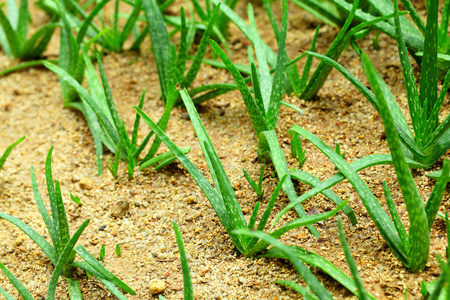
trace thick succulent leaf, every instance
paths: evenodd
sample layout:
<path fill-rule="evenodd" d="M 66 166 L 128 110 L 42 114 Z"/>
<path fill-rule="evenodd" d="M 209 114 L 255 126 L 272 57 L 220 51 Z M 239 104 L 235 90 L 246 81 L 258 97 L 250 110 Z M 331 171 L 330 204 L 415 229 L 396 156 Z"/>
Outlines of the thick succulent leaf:
<path fill-rule="evenodd" d="M 69 293 L 70 300 L 83 300 L 79 284 L 77 280 L 69 278 L 65 278 L 67 282 L 68 293 Z"/>
<path fill-rule="evenodd" d="M 340 28 L 344 22 L 341 18 L 339 13 L 334 5 L 327 1 L 302 0 L 293 0 L 293 4 L 294 3 L 301 8 L 316 18 L 320 20 L 326 24 L 336 28 Z"/>
<path fill-rule="evenodd" d="M 449 180 L 450 162 L 449 160 L 445 159 L 443 165 L 442 172 L 445 176 L 440 176 L 433 189 L 428 201 L 425 206 L 427 217 L 429 230 L 431 231 L 432 225 L 433 224 L 440 206 L 447 184 Z"/>
<path fill-rule="evenodd" d="M 276 217 L 273 224 L 275 225 L 278 220 L 280 219 L 283 214 L 296 205 L 326 190 L 340 182 L 346 178 L 342 172 L 339 172 L 333 176 L 325 181 L 321 184 L 309 190 L 303 194 L 294 202 L 285 207 Z M 385 154 L 373 154 L 375 155 L 370 155 L 357 160 L 351 163 L 350 166 L 355 172 L 365 169 L 372 166 L 378 165 L 382 165 L 386 164 L 391 165 L 393 164 L 391 155 Z M 302 181 L 306 179 L 303 171 L 299 170 L 291 171 L 291 175 L 295 179 Z M 424 168 L 425 166 L 409 159 L 406 160 L 411 168 Z M 304 183 L 311 184 L 306 182 Z"/>
<path fill-rule="evenodd" d="M 45 173 L 47 188 L 52 216 L 53 222 L 53 228 L 55 232 L 55 240 L 53 241 L 54 245 L 53 245 L 59 257 L 64 246 L 61 245 L 60 227 L 58 208 L 58 201 L 56 200 L 56 196 L 54 183 L 52 174 L 51 159 L 53 149 L 53 145 L 49 151 L 46 158 L 45 169 Z"/>
<path fill-rule="evenodd" d="M 420 138 L 425 145 L 430 137 L 429 132 L 431 132 L 438 126 L 438 117 L 435 115 L 433 119 L 429 118 L 433 110 L 435 103 L 438 99 L 438 86 L 437 88 L 438 80 L 437 52 L 438 40 L 438 11 L 439 1 L 430 1 L 430 5 L 427 6 L 427 18 L 423 60 L 421 65 L 420 86 L 420 93 L 419 97 L 422 108 L 426 110 L 427 113 L 423 116 L 423 120 L 420 126 L 423 128 L 422 135 Z M 425 127 L 429 127 L 430 131 L 425 131 Z"/>
<path fill-rule="evenodd" d="M 265 119 L 261 113 L 256 102 L 252 96 L 249 89 L 246 84 L 244 80 L 239 72 L 217 43 L 212 40 L 211 39 L 210 44 L 214 51 L 222 60 L 227 67 L 230 72 L 233 76 L 236 83 L 241 93 L 243 100 L 245 104 L 253 126 L 256 134 L 259 135 L 260 132 L 264 131 L 269 130 L 268 124 L 267 124 Z"/>
<path fill-rule="evenodd" d="M 400 139 L 396 130 L 393 119 L 381 88 L 375 81 L 372 88 L 377 98 L 379 106 L 379 110 L 385 129 L 387 139 L 393 160 L 396 173 L 409 215 L 410 223 L 410 238 L 411 246 L 409 256 L 410 260 L 409 271 L 416 272 L 424 269 L 428 259 L 429 247 L 430 243 L 426 212 L 424 208 L 417 188 L 404 156 L 401 146 Z M 368 78 L 377 76 L 372 68 L 366 70 Z M 398 27 L 398 16 L 396 16 L 396 24 Z"/>
<path fill-rule="evenodd" d="M 387 182 L 383 181 L 383 187 L 386 200 L 389 210 L 391 217 L 396 228 L 398 234 L 405 248 L 409 251 L 410 247 L 410 242 L 409 237 L 403 225 L 400 217 L 396 208 L 395 203 L 392 197 L 388 185 L 387 187 Z"/>
<path fill-rule="evenodd" d="M 202 38 L 198 47 L 190 68 L 186 75 L 180 84 L 181 87 L 189 87 L 192 83 L 197 75 L 200 69 L 201 64 L 206 51 L 209 39 L 213 30 L 214 25 L 220 8 L 220 3 L 214 10 L 210 19 L 207 27 L 202 36 Z"/>
<path fill-rule="evenodd" d="M 148 22 L 153 54 L 154 54 L 159 78 L 162 97 L 165 103 L 168 96 L 167 85 L 169 81 L 169 76 L 172 65 L 171 45 L 165 23 L 161 12 L 158 5 L 155 0 L 142 0 L 143 6 Z"/>
<path fill-rule="evenodd" d="M 414 52 L 423 51 L 424 39 L 419 30 L 418 30 L 412 26 L 405 31 L 404 36 L 404 41 L 408 48 Z M 391 24 L 387 22 L 374 23 L 374 27 L 382 32 L 395 39 L 396 37 L 395 27 Z M 363 22 L 371 21 L 376 18 L 370 14 L 358 9 L 355 14 L 355 18 Z M 352 10 L 352 5 L 344 0 L 331 0 L 341 9 L 342 9 L 348 13 Z M 380 15 L 385 15 L 393 13 L 393 8 L 389 12 L 383 13 Z M 402 21 L 402 25 L 410 23 L 406 18 L 405 21 Z M 375 6 L 378 6 L 378 3 L 374 3 Z M 387 3 L 383 3 L 384 6 Z M 392 8 L 392 2 L 390 7 Z"/>
<path fill-rule="evenodd" d="M 68 261 L 72 253 L 74 247 L 82 233 L 89 223 L 90 219 L 88 219 L 82 223 L 82 224 L 76 231 L 69 241 L 64 247 L 60 255 L 59 255 L 57 264 L 56 264 L 51 277 L 47 291 L 46 298 L 48 300 L 54 300 L 55 298 L 56 287 L 58 282 L 59 277 L 62 273 L 63 269 Z"/>
<path fill-rule="evenodd" d="M 334 60 L 337 60 L 346 47 L 347 41 L 346 35 L 348 27 L 350 26 L 359 4 L 359 0 L 355 0 L 353 4 L 352 9 L 349 14 L 344 24 L 339 33 L 333 41 L 327 51 L 326 56 Z M 300 97 L 306 100 L 311 100 L 317 93 L 322 86 L 329 74 L 332 70 L 332 66 L 322 61 L 314 72 L 311 78 Z"/>

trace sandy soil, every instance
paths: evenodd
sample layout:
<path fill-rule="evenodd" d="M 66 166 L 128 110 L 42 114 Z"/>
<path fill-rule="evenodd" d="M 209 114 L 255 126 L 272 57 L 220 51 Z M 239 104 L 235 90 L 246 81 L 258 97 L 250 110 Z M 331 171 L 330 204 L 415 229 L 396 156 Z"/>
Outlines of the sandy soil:
<path fill-rule="evenodd" d="M 183 286 L 179 255 L 172 228 L 173 220 L 179 224 L 188 254 L 196 299 L 295 299 L 299 296 L 289 289 L 276 285 L 274 281 L 280 279 L 302 282 L 288 261 L 267 259 L 247 259 L 236 254 L 232 243 L 222 227 L 211 206 L 182 165 L 178 162 L 158 172 L 151 170 L 136 172 L 133 180 L 128 179 L 124 162 L 120 164 L 120 178 L 116 181 L 106 169 L 106 160 L 113 155 L 105 153 L 105 170 L 102 176 L 96 176 L 95 146 L 83 115 L 76 111 L 63 108 L 58 77 L 46 69 L 29 69 L 0 79 L 0 149 L 4 149 L 19 137 L 26 135 L 26 140 L 14 150 L 0 173 L 0 210 L 19 218 L 44 235 L 48 235 L 33 199 L 30 180 L 30 166 L 34 166 L 41 193 L 46 197 L 44 167 L 46 152 L 53 146 L 53 178 L 60 181 L 72 233 L 88 217 L 91 222 L 79 240 L 97 258 L 102 244 L 106 246 L 105 266 L 136 290 L 138 296 L 126 296 L 130 299 L 154 299 L 150 292 L 150 282 L 155 279 L 163 280 L 166 285 L 163 295 L 168 299 L 183 299 Z M 380 117 L 358 91 L 334 70 L 315 101 L 306 102 L 286 96 L 284 100 L 300 106 L 307 114 L 303 116 L 282 106 L 277 130 L 280 143 L 291 167 L 297 163 L 290 158 L 288 129 L 296 123 L 317 135 L 329 145 L 340 144 L 349 163 L 368 154 L 389 153 Z M 443 220 L 438 219 L 432 230 L 430 259 L 424 272 L 412 275 L 397 260 L 381 237 L 351 185 L 346 180 L 333 189 L 341 198 L 352 197 L 350 204 L 360 221 L 355 227 L 340 213 L 349 243 L 367 290 L 379 299 L 399 299 L 407 288 L 410 300 L 420 298 L 420 281 L 432 281 L 441 273 L 435 255 L 444 255 L 446 242 Z M 256 161 L 256 139 L 239 92 L 233 92 L 201 105 L 200 115 L 235 189 L 245 215 L 249 218 L 257 197 L 243 177 L 243 167 L 256 179 L 263 164 Z M 104 65 L 120 115 L 130 130 L 134 120 L 132 105 L 137 105 L 142 89 L 147 91 L 144 111 L 156 120 L 163 113 L 163 103 L 158 100 L 159 86 L 155 64 L 147 41 L 141 53 L 110 54 L 104 57 Z M 8 222 L 0 220 L 1 260 L 24 284 L 37 299 L 43 299 L 53 267 L 40 249 L 23 233 Z M 316 252 L 349 274 L 338 238 L 336 216 L 316 226 L 322 237 L 316 240 L 305 228 L 291 231 L 281 238 L 282 242 Z M 380 50 L 374 51 L 370 37 L 361 42 L 407 114 L 406 98 L 395 43 L 388 37 L 380 35 Z M 172 114 L 167 132 L 178 146 L 193 146 L 189 156 L 206 175 L 207 167 L 186 112 L 183 108 L 175 108 Z M 290 57 L 294 57 L 298 49 L 309 47 L 316 26 L 320 23 L 290 3 L 287 47 Z M 393 167 L 381 166 L 361 171 L 361 175 L 386 209 L 381 182 L 387 180 L 405 225 L 409 221 Z M 308 159 L 303 169 L 324 180 L 335 174 L 334 167 L 312 144 L 305 143 Z M 90 280 L 80 271 L 80 282 L 84 299 L 112 299 L 111 294 L 95 279 Z M 247 40 L 232 25 L 229 38 L 235 62 L 246 63 Z M 195 84 L 233 81 L 228 72 L 203 66 Z M 263 7 L 254 2 L 260 33 L 272 47 L 276 46 Z M 348 49 L 339 60 L 356 76 L 367 83 L 357 56 Z M 352 297 L 348 291 L 316 269 L 315 273 L 337 299 Z M 324 53 L 338 31 L 324 24 L 318 40 L 318 51 Z M 424 198 L 430 194 L 434 182 L 425 176 L 426 170 L 412 172 Z M 314 207 L 321 212 L 330 210 L 335 206 L 320 195 L 304 204 L 307 211 Z M 117 201 L 127 201 L 130 206 L 124 217 L 114 219 L 110 213 Z M 267 195 L 272 192 L 278 181 L 270 176 L 274 168 L 269 164 L 265 171 L 264 187 Z M 272 217 L 289 203 L 283 192 L 277 201 Z M 68 299 L 65 282 L 61 279 L 57 292 L 59 299 Z M 17 297 L 12 285 L 0 273 L 0 285 Z M 50 57 L 57 54 L 59 45 L 56 37 L 47 52 Z M 0 52 L 0 68 L 15 64 Z M 242 1 L 236 11 L 246 17 L 246 1 Z M 35 23 L 45 22 L 45 14 L 35 11 Z M 80 207 L 70 201 L 69 192 L 81 198 Z M 441 213 L 450 207 L 447 191 L 442 204 Z M 143 123 L 139 131 L 141 140 L 150 129 Z M 113 250 L 117 243 L 122 247 L 122 256 L 118 258 Z M 280 17 L 279 2 L 274 5 L 275 16 Z M 298 183 L 298 193 L 306 191 L 308 187 Z M 289 213 L 284 222 L 295 219 L 295 213 Z M 445 102 L 443 116 L 449 112 L 449 104 Z"/>

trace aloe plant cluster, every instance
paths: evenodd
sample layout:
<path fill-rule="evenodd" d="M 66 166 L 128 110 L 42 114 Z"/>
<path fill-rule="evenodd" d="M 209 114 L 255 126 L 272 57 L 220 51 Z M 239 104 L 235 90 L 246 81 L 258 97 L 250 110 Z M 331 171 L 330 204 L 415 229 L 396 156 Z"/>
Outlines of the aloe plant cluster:
<path fill-rule="evenodd" d="M 368 214 L 395 257 L 411 272 L 423 272 L 429 259 L 431 234 L 450 176 L 450 162 L 442 159 L 450 148 L 450 116 L 438 118 L 450 85 L 448 28 L 450 11 L 450 1 L 445 0 L 440 24 L 438 24 L 439 1 L 427 0 L 427 22 L 423 22 L 409 0 L 401 1 L 406 11 L 399 11 L 397 1 L 293 0 L 295 4 L 332 26 L 339 27 L 339 31 L 324 54 L 314 53 L 321 33 L 318 26 L 307 51 L 301 50 L 299 57 L 289 57 L 291 45 L 286 44 L 289 23 L 288 0 L 281 0 L 281 22 L 277 22 L 271 3 L 267 0 L 262 2 L 277 45 L 274 51 L 259 34 L 253 4 L 248 4 L 246 17 L 234 12 L 239 1 L 208 0 L 203 3 L 192 0 L 192 6 L 181 7 L 177 16 L 164 13 L 173 1 L 139 0 L 115 0 L 112 17 L 104 14 L 109 1 L 39 0 L 36 5 L 48 14 L 50 22 L 29 37 L 28 30 L 31 19 L 27 0 L 17 2 L 7 0 L 7 14 L 0 9 L 0 43 L 5 55 L 21 60 L 31 60 L 4 71 L 3 75 L 21 68 L 43 65 L 59 77 L 63 107 L 80 111 L 84 116 L 95 144 L 98 176 L 102 175 L 104 154 L 111 153 L 107 167 L 116 180 L 120 175 L 121 160 L 125 162 L 129 180 L 133 180 L 135 170 L 155 165 L 156 172 L 178 159 L 205 195 L 235 248 L 236 253 L 249 258 L 259 257 L 288 259 L 304 280 L 306 287 L 291 281 L 276 281 L 293 289 L 307 299 L 333 299 L 331 294 L 305 264 L 321 269 L 359 299 L 376 299 L 365 288 L 345 238 L 341 219 L 337 224 L 340 240 L 351 276 L 321 256 L 297 246 L 285 246 L 279 239 L 289 231 L 306 226 L 315 239 L 320 236 L 315 224 L 331 218 L 341 211 L 352 225 L 359 223 L 350 199 L 343 199 L 331 189 L 346 179 L 361 199 Z M 305 113 L 298 107 L 283 100 L 284 94 L 313 101 L 334 68 L 343 74 L 368 100 L 382 120 L 390 153 L 368 155 L 348 164 L 338 143 L 332 148 L 309 131 L 297 125 L 290 127 L 290 155 L 297 163 L 292 169 L 280 138 L 279 122 L 282 104 L 299 116 Z M 123 293 L 136 294 L 134 290 L 104 267 L 105 245 L 101 249 L 99 262 L 81 245 L 75 245 L 89 222 L 89 218 L 71 235 L 59 181 L 54 182 L 51 167 L 52 148 L 47 155 L 45 171 L 50 213 L 39 192 L 35 172 L 31 169 L 32 192 L 49 235 L 48 241 L 20 219 L 0 211 L 0 218 L 12 223 L 30 237 L 43 251 L 54 267 L 49 281 L 46 299 L 54 299 L 59 278 L 66 278 L 70 299 L 82 299 L 80 287 L 74 274 L 78 268 L 95 277 L 118 299 L 127 299 Z M 243 175 L 255 193 L 256 202 L 248 218 L 197 110 L 197 105 L 234 90 L 238 90 L 255 133 L 253 148 L 262 166 L 257 182 L 244 170 Z M 119 114 L 103 61 L 106 52 L 151 51 L 159 81 L 159 96 L 165 112 L 155 122 L 144 91 L 136 102 L 134 123 L 130 130 Z M 411 129 L 390 89 L 358 43 L 375 29 L 396 39 L 412 125 Z M 166 133 L 172 111 L 179 105 L 186 109 L 207 165 L 211 182 L 189 157 L 190 147 L 179 147 Z M 388 183 L 382 182 L 387 211 L 357 172 L 376 165 L 393 165 L 409 218 L 409 226 L 404 226 Z M 301 169 L 310 162 L 302 141 L 308 141 L 332 161 L 337 173 L 324 181 Z M 247 52 L 248 64 L 235 64 L 228 40 L 228 27 L 231 21 L 249 41 Z M 173 223 L 184 279 L 184 299 L 193 299 L 195 287 L 191 278 L 187 254 L 178 225 Z M 437 179 L 426 202 L 419 191 L 410 169 L 430 169 L 442 161 L 442 169 L 430 177 Z M 370 89 L 336 61 L 350 46 L 360 58 Z M 196 81 L 204 63 L 227 70 L 234 82 L 202 84 Z M 423 283 L 422 294 L 434 299 L 447 292 L 449 264 L 441 261 L 443 275 L 433 283 Z M 308 216 L 302 203 L 318 194 L 334 203 L 331 210 Z M 42 57 L 57 26 L 60 33 L 59 58 L 50 62 Z M 33 299 L 33 294 L 0 262 L 0 269 L 24 299 Z M 267 166 L 272 166 L 279 183 L 270 195 L 263 184 Z M 420 85 L 418 89 L 408 51 L 421 66 Z M 277 215 L 273 215 L 280 193 L 285 193 L 289 202 Z M 13 148 L 23 141 L 24 137 L 8 147 L 0 158 L 0 169 Z M 297 218 L 282 224 L 281 219 L 291 209 L 295 210 Z M 296 180 L 312 187 L 301 195 L 296 188 Z M 142 139 L 139 134 L 141 119 L 150 129 Z M 0 286 L 0 293 L 9 300 L 13 297 Z M 70 194 L 71 199 L 79 205 L 82 200 Z M 297 64 L 305 58 L 301 74 Z M 313 70 L 313 59 L 319 58 L 318 66 Z M 121 247 L 116 244 L 116 255 L 121 256 Z M 162 143 L 169 149 L 163 154 L 160 149 Z M 151 42 L 151 49 L 145 48 L 146 38 Z M 440 93 L 438 87 L 440 79 L 444 79 Z M 416 28 L 405 16 L 408 12 Z"/>

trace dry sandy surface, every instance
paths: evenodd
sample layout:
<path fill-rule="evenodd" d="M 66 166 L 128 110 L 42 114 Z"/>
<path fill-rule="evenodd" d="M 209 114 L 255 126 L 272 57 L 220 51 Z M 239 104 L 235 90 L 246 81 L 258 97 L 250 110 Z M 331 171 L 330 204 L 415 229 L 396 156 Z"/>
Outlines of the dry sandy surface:
<path fill-rule="evenodd" d="M 275 280 L 303 281 L 287 260 L 248 259 L 236 254 L 234 247 L 206 198 L 181 164 L 177 162 L 158 172 L 150 169 L 135 173 L 134 179 L 128 180 L 125 163 L 121 162 L 119 179 L 115 180 L 106 168 L 106 160 L 113 156 L 105 151 L 104 174 L 97 177 L 94 143 L 83 115 L 76 111 L 63 108 L 58 77 L 46 69 L 29 69 L 0 79 L 0 150 L 25 134 L 27 139 L 14 150 L 0 173 L 0 210 L 19 218 L 44 235 L 48 236 L 32 194 L 29 167 L 34 166 L 41 193 L 46 197 L 44 166 L 46 152 L 53 146 L 53 178 L 60 181 L 72 233 L 88 217 L 91 222 L 79 240 L 97 258 L 102 244 L 106 246 L 105 266 L 137 291 L 137 296 L 128 295 L 128 299 L 154 299 L 150 292 L 150 282 L 155 279 L 163 280 L 166 285 L 163 295 L 168 299 L 181 299 L 183 295 L 182 272 L 171 222 L 177 221 L 184 239 L 192 275 L 196 299 L 295 299 L 299 296 L 289 289 L 276 285 Z M 297 165 L 290 155 L 288 129 L 295 123 L 314 133 L 332 147 L 338 142 L 346 153 L 346 161 L 351 162 L 368 154 L 389 153 L 380 117 L 358 91 L 338 73 L 333 72 L 315 100 L 308 102 L 289 97 L 284 100 L 302 107 L 305 117 L 282 106 L 277 130 L 279 141 L 292 168 Z M 398 261 L 382 238 L 350 184 L 346 180 L 333 190 L 344 199 L 349 197 L 359 223 L 354 227 L 341 212 L 347 238 L 367 290 L 379 299 L 399 299 L 407 288 L 410 300 L 420 298 L 420 281 L 436 279 L 441 271 L 436 260 L 436 254 L 444 255 L 446 242 L 443 219 L 438 219 L 432 229 L 430 259 L 424 272 L 412 275 Z M 258 199 L 242 175 L 243 167 L 256 179 L 262 166 L 256 159 L 256 139 L 239 92 L 232 92 L 206 103 L 199 108 L 200 115 L 235 189 L 245 215 L 248 219 Z M 155 120 L 163 113 L 163 105 L 159 98 L 159 85 L 155 64 L 147 41 L 141 53 L 110 54 L 105 56 L 104 64 L 119 112 L 130 131 L 134 120 L 132 105 L 137 105 L 142 89 L 147 89 L 144 111 Z M 54 266 L 25 234 L 3 219 L 0 223 L 0 259 L 25 285 L 37 299 L 43 299 Z M 318 253 L 349 274 L 338 239 L 337 221 L 334 217 L 315 226 L 322 236 L 317 240 L 304 227 L 282 236 L 281 241 Z M 370 37 L 361 43 L 401 104 L 403 112 L 407 114 L 406 100 L 395 43 L 388 37 L 380 35 L 380 50 L 374 51 Z M 189 156 L 205 175 L 209 172 L 186 112 L 183 108 L 174 108 L 167 132 L 178 146 L 193 146 Z M 309 47 L 315 27 L 320 23 L 290 3 L 287 47 L 290 57 L 294 57 L 298 49 Z M 361 175 L 386 209 L 381 182 L 387 180 L 405 226 L 409 221 L 392 166 L 380 166 L 361 171 Z M 334 166 L 311 144 L 305 143 L 308 159 L 303 169 L 324 180 L 335 174 Z M 95 279 L 88 280 L 84 273 L 79 272 L 80 283 L 84 299 L 110 299 L 114 297 Z M 246 63 L 247 40 L 232 25 L 229 38 L 235 62 Z M 228 72 L 204 66 L 194 85 L 216 82 L 233 82 Z M 255 10 L 261 34 L 272 47 L 276 46 L 263 7 L 255 3 Z M 339 61 L 366 83 L 358 58 L 351 50 L 346 50 Z M 337 299 L 353 296 L 322 272 L 315 269 L 316 274 Z M 318 42 L 318 51 L 324 53 L 338 30 L 322 25 Z M 412 172 L 425 200 L 435 183 L 426 177 L 426 170 Z M 307 211 L 314 207 L 321 212 L 331 210 L 335 205 L 321 196 L 316 196 L 303 205 Z M 279 181 L 271 176 L 274 169 L 270 163 L 265 170 L 264 187 L 268 196 Z M 127 201 L 130 206 L 123 217 L 113 218 L 111 212 L 117 201 Z M 272 218 L 289 203 L 285 194 L 281 193 L 273 211 Z M 68 299 L 65 282 L 61 279 L 56 293 L 60 299 Z M 17 297 L 12 285 L 0 273 L 0 285 Z M 0 52 L 0 67 L 5 67 L 14 63 Z M 51 56 L 57 54 L 58 44 L 56 38 L 46 53 Z M 70 202 L 69 192 L 81 198 L 82 207 Z M 236 11 L 246 17 L 246 1 L 242 1 Z M 442 204 L 441 213 L 450 207 L 447 191 Z M 143 138 L 150 129 L 141 123 L 139 138 Z M 38 12 L 33 15 L 37 22 L 45 22 L 44 13 Z M 118 258 L 113 250 L 118 243 L 122 249 L 122 256 Z M 275 2 L 275 15 L 280 18 L 280 2 Z M 296 183 L 299 194 L 307 190 L 307 186 Z M 295 213 L 289 213 L 283 222 L 295 219 Z M 450 110 L 446 101 L 443 115 Z M 268 201 L 267 196 L 263 201 L 263 208 Z M 441 161 L 436 164 L 435 169 L 442 165 Z"/>

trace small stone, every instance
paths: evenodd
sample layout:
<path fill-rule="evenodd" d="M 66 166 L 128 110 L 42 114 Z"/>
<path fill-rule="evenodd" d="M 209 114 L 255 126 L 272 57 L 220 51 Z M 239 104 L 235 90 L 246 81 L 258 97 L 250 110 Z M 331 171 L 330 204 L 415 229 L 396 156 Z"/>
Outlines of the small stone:
<path fill-rule="evenodd" d="M 149 287 L 150 287 L 150 291 L 153 295 L 158 294 L 164 291 L 166 287 L 164 280 L 156 279 L 151 281 Z"/>
<path fill-rule="evenodd" d="M 111 216 L 115 218 L 120 218 L 124 216 L 127 212 L 129 208 L 129 202 L 125 200 L 120 200 L 112 207 L 111 212 Z"/>
<path fill-rule="evenodd" d="M 241 284 L 245 284 L 246 283 L 246 279 L 245 278 L 241 276 L 241 278 L 240 276 L 238 280 Z"/>
<path fill-rule="evenodd" d="M 80 176 L 77 174 L 73 174 L 71 180 L 73 183 L 79 182 L 80 180 Z"/>
<path fill-rule="evenodd" d="M 93 183 L 91 179 L 87 178 L 83 178 L 81 179 L 80 180 L 80 188 L 84 190 L 91 190 L 93 187 Z"/>
<path fill-rule="evenodd" d="M 27 236 L 25 235 L 20 235 L 22 236 L 18 236 L 15 240 L 15 243 L 17 246 L 22 245 L 27 238 Z"/>
<path fill-rule="evenodd" d="M 195 204 L 197 203 L 196 199 L 192 196 L 189 196 L 186 201 L 187 201 L 187 204 Z"/>
<path fill-rule="evenodd" d="M 202 277 L 206 276 L 204 275 L 211 269 L 208 267 L 203 268 L 200 272 L 200 276 Z"/>

